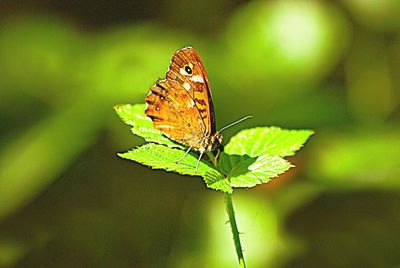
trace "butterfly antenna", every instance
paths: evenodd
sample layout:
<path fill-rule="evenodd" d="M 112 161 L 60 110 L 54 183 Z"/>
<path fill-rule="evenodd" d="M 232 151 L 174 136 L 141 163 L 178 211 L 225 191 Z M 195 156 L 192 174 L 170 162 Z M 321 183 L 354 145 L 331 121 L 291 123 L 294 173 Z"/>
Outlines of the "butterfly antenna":
<path fill-rule="evenodd" d="M 226 126 L 219 130 L 219 132 L 221 132 L 226 129 L 243 121 L 248 119 L 252 117 L 253 116 L 247 116 L 245 117 L 244 117 Z"/>

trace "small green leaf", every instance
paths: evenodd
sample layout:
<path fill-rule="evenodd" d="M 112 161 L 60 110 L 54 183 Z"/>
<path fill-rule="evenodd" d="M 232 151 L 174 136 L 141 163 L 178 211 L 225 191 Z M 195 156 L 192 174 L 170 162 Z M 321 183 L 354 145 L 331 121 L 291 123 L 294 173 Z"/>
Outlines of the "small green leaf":
<path fill-rule="evenodd" d="M 296 151 L 300 149 L 307 140 L 314 132 L 310 130 L 285 130 L 278 127 L 259 127 L 257 128 L 247 129 L 241 131 L 233 137 L 225 147 L 224 150 L 227 154 L 236 155 L 247 155 L 251 157 L 255 157 L 263 155 L 277 156 L 281 156 L 281 157 L 294 155 Z"/>
<path fill-rule="evenodd" d="M 291 168 L 293 165 L 281 157 L 275 156 L 264 155 L 257 157 L 251 157 L 247 155 L 229 155 L 224 152 L 221 156 L 220 167 L 222 171 L 226 174 L 232 187 L 252 187 L 259 184 L 268 182 L 270 179 L 276 177 Z"/>
<path fill-rule="evenodd" d="M 215 173 L 207 172 L 202 176 L 208 188 L 215 189 L 213 190 L 218 190 L 232 194 L 233 190 L 228 181 L 228 180 L 223 177 L 222 174 L 219 173 L 219 175 L 217 177 Z"/>
<path fill-rule="evenodd" d="M 217 170 L 203 160 L 199 164 L 198 171 L 195 170 L 197 162 L 197 157 L 191 154 L 185 155 L 187 157 L 183 158 L 185 151 L 177 149 L 173 149 L 165 146 L 152 143 L 149 143 L 142 146 L 124 153 L 117 154 L 121 157 L 152 167 L 154 169 L 162 169 L 175 172 L 184 175 L 199 176 L 203 177 L 207 185 L 207 187 L 225 192 L 232 192 L 232 189 L 222 174 Z M 177 163 L 179 159 L 183 159 Z"/>
<path fill-rule="evenodd" d="M 174 142 L 163 135 L 161 131 L 158 130 L 153 127 L 153 123 L 150 118 L 145 115 L 145 104 L 138 104 L 134 105 L 126 104 L 124 105 L 116 105 L 114 108 L 120 118 L 128 125 L 132 126 L 132 133 L 139 136 L 143 138 L 148 142 L 153 142 L 165 145 L 169 147 L 176 148 L 184 148 L 184 147 Z"/>

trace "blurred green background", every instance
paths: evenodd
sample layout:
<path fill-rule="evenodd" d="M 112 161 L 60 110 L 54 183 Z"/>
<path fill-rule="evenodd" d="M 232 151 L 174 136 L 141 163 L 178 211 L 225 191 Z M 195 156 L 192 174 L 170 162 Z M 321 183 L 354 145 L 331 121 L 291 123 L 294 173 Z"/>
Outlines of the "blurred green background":
<path fill-rule="evenodd" d="M 396 0 L 288 1 L 190 1 L 174 0 L 152 1 L 78 1 L 2 0 L 0 7 L 0 267 L 236 267 L 236 256 L 226 220 L 223 193 L 206 189 L 200 178 L 181 176 L 151 169 L 118 158 L 115 154 L 144 143 L 141 139 L 130 134 L 129 128 L 120 121 L 112 109 L 113 105 L 123 103 L 141 103 L 155 80 L 164 76 L 173 52 L 187 45 L 195 47 L 203 59 L 211 82 L 219 129 L 244 115 L 254 115 L 252 119 L 225 131 L 225 141 L 242 128 L 265 125 L 314 129 L 316 133 L 297 156 L 291 159 L 298 167 L 268 184 L 248 190 L 235 190 L 234 199 L 248 267 L 398 267 L 400 263 L 400 97 L 400 2 Z"/>

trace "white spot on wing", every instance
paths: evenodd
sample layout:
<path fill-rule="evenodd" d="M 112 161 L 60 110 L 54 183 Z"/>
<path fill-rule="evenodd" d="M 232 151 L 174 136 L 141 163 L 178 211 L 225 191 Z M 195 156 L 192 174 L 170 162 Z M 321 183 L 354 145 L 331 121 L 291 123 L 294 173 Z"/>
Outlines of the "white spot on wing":
<path fill-rule="evenodd" d="M 204 83 L 204 80 L 202 76 L 200 75 L 194 75 L 188 79 L 194 82 Z"/>
<path fill-rule="evenodd" d="M 193 108 L 195 105 L 195 104 L 192 98 L 190 98 L 190 101 L 189 108 Z"/>
<path fill-rule="evenodd" d="M 185 82 L 183 85 L 183 87 L 187 90 L 185 91 L 189 91 L 191 87 L 189 83 Z"/>

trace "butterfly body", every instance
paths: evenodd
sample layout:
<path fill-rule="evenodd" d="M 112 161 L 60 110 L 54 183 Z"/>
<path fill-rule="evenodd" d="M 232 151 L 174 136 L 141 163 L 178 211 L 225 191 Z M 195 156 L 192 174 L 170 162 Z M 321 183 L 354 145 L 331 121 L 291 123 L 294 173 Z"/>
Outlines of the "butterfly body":
<path fill-rule="evenodd" d="M 222 136 L 216 129 L 214 106 L 212 100 L 211 91 L 207 75 L 202 62 L 195 49 L 189 47 L 185 47 L 174 54 L 165 78 L 156 82 L 146 97 L 147 106 L 145 111 L 146 115 L 152 119 L 154 127 L 162 131 L 164 135 L 179 143 L 198 150 L 201 156 L 205 151 L 212 151 L 221 146 Z"/>

